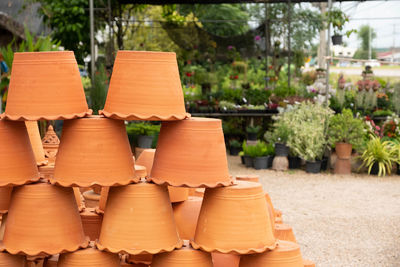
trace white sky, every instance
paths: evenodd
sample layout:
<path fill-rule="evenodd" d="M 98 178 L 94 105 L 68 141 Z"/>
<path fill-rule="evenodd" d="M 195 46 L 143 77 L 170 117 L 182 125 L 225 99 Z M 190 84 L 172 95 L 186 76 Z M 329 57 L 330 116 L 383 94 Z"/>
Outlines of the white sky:
<path fill-rule="evenodd" d="M 374 48 L 391 48 L 393 45 L 393 40 L 395 40 L 395 46 L 400 48 L 400 1 L 392 1 L 379 1 L 357 2 L 350 2 L 336 3 L 333 5 L 340 8 L 347 13 L 346 14 L 350 16 L 350 22 L 345 26 L 345 31 L 352 29 L 358 29 L 361 25 L 368 24 L 375 30 L 377 37 L 372 44 Z M 348 40 L 346 36 L 344 40 L 350 47 L 356 48 L 359 47 L 359 42 L 357 38 L 357 34 L 353 33 Z M 381 19 L 383 18 L 393 18 L 391 19 Z M 395 36 L 393 33 L 395 26 Z"/>

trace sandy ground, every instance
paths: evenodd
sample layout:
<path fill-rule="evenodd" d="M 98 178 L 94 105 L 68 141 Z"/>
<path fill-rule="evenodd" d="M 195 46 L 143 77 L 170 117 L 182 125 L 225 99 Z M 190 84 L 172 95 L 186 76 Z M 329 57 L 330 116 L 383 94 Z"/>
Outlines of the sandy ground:
<path fill-rule="evenodd" d="M 241 174 L 258 174 L 266 192 L 270 194 L 275 207 L 283 212 L 283 221 L 292 226 L 298 242 L 301 246 L 303 257 L 314 261 L 319 266 L 380 266 L 400 266 L 400 176 L 394 175 L 382 178 L 365 175 L 353 175 L 343 176 L 326 173 L 318 174 L 308 174 L 301 170 L 284 172 L 278 172 L 271 170 L 256 170 L 242 166 L 239 157 L 228 156 L 229 166 L 232 175 Z"/>

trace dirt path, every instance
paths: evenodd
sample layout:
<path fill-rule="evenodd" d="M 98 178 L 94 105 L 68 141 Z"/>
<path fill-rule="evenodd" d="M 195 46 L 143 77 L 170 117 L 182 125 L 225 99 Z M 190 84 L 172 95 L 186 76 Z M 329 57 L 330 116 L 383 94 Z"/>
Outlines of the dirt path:
<path fill-rule="evenodd" d="M 277 172 L 270 170 L 256 170 L 242 166 L 239 157 L 228 156 L 230 171 L 232 175 L 249 173 L 258 174 L 266 192 L 270 194 L 275 208 L 282 210 L 284 222 L 292 226 L 297 239 L 302 249 L 303 256 L 316 262 L 318 266 L 400 266 L 400 176 L 395 175 L 388 177 L 381 178 L 365 175 L 356 175 L 342 176 L 330 174 L 308 174 L 302 171 Z"/>

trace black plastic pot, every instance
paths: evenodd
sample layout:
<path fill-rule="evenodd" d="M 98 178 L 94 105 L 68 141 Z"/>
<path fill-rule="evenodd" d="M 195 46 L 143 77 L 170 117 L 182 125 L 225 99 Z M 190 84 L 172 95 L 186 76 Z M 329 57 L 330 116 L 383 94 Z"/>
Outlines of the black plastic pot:
<path fill-rule="evenodd" d="M 256 141 L 257 139 L 257 133 L 247 133 L 247 140 Z"/>
<path fill-rule="evenodd" d="M 321 171 L 326 171 L 328 166 L 328 159 L 327 157 L 323 157 L 322 161 L 321 162 Z"/>
<path fill-rule="evenodd" d="M 374 163 L 372 166 L 370 173 L 372 175 L 378 175 L 379 171 L 379 165 L 378 163 Z"/>
<path fill-rule="evenodd" d="M 397 169 L 396 174 L 399 175 L 400 175 L 400 167 L 398 163 L 397 165 Z"/>
<path fill-rule="evenodd" d="M 244 163 L 246 167 L 252 167 L 253 165 L 253 158 L 250 156 L 245 155 L 244 157 L 243 155 L 244 159 Z"/>
<path fill-rule="evenodd" d="M 245 164 L 244 157 L 245 156 L 240 156 L 241 160 L 241 164 L 245 165 L 243 164 Z"/>
<path fill-rule="evenodd" d="M 297 169 L 301 168 L 301 158 L 298 157 L 288 156 L 289 164 L 289 169 Z"/>
<path fill-rule="evenodd" d="M 152 148 L 153 138 L 153 136 L 145 136 L 142 135 L 138 136 L 138 147 L 141 148 Z"/>
<path fill-rule="evenodd" d="M 275 156 L 271 155 L 266 157 L 268 157 L 268 168 L 272 168 L 274 157 Z"/>
<path fill-rule="evenodd" d="M 230 146 L 229 148 L 230 154 L 231 155 L 237 156 L 241 150 L 241 147 L 234 147 Z"/>
<path fill-rule="evenodd" d="M 275 155 L 278 156 L 287 157 L 289 153 L 289 147 L 284 144 L 280 143 L 275 143 Z"/>
<path fill-rule="evenodd" d="M 306 172 L 309 173 L 319 173 L 321 170 L 321 161 L 313 161 L 315 162 L 310 161 L 306 161 Z"/>
<path fill-rule="evenodd" d="M 333 45 L 341 45 L 343 43 L 342 36 L 340 35 L 333 35 L 332 37 L 332 41 Z"/>
<path fill-rule="evenodd" d="M 258 170 L 263 169 L 267 169 L 268 167 L 268 161 L 269 157 L 267 156 L 263 156 L 265 157 L 255 157 L 253 160 L 253 167 Z"/>

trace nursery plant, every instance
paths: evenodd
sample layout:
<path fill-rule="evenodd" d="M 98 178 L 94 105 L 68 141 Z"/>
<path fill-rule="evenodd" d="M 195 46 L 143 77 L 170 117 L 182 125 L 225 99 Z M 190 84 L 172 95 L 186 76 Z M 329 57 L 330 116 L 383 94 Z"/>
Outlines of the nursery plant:
<path fill-rule="evenodd" d="M 241 145 L 239 141 L 235 139 L 229 141 L 229 147 L 230 155 L 238 155 L 241 150 Z"/>
<path fill-rule="evenodd" d="M 329 128 L 328 132 L 329 136 L 329 143 L 334 147 L 338 143 L 346 143 L 355 148 L 359 148 L 362 144 L 363 140 L 364 124 L 363 120 L 361 118 L 355 117 L 350 109 L 343 109 L 341 114 L 337 114 L 331 117 L 329 121 Z M 350 150 L 351 153 L 351 147 Z"/>
<path fill-rule="evenodd" d="M 361 156 L 363 163 L 360 167 L 367 167 L 368 171 L 368 174 L 376 174 L 379 176 L 384 176 L 391 173 L 393 163 L 398 162 L 398 154 L 392 141 L 386 140 L 372 134 L 371 137 L 364 152 Z"/>
<path fill-rule="evenodd" d="M 153 137 L 157 136 L 160 130 L 160 125 L 155 125 L 147 123 L 142 122 L 140 123 L 134 123 L 127 125 L 127 132 L 131 143 L 133 143 L 135 139 L 136 141 L 137 139 L 137 146 L 141 148 L 152 148 L 154 145 L 155 138 Z"/>
<path fill-rule="evenodd" d="M 248 136 L 248 140 L 257 140 L 257 136 L 261 129 L 261 126 L 257 125 L 259 126 L 248 126 L 246 127 L 246 131 Z"/>

